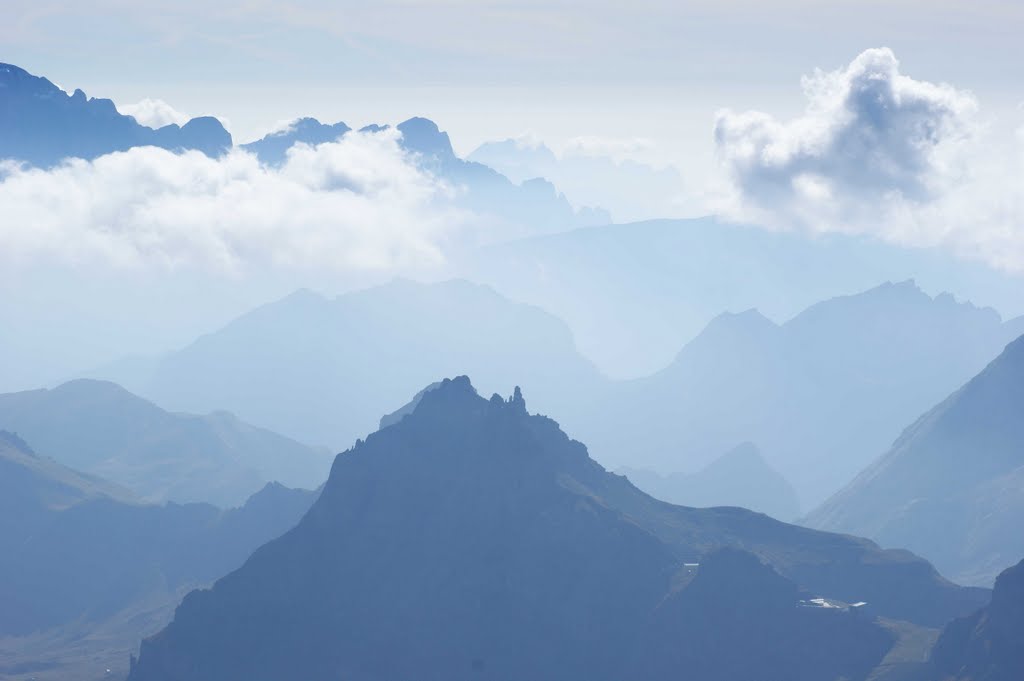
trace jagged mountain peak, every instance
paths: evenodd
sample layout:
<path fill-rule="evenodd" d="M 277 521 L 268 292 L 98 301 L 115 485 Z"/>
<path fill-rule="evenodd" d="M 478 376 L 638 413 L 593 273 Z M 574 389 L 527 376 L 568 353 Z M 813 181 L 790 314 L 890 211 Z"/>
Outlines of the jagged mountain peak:
<path fill-rule="evenodd" d="M 429 119 L 421 117 L 414 117 L 400 123 L 396 126 L 403 136 L 403 143 L 406 148 L 429 157 L 435 157 L 441 160 L 455 159 L 455 154 L 448 133 L 441 131 L 436 123 Z"/>
<path fill-rule="evenodd" d="M 210 156 L 219 156 L 232 147 L 231 136 L 217 119 L 210 117 L 195 118 L 180 127 L 174 124 L 155 129 L 139 124 L 134 117 L 121 114 L 111 100 L 87 96 L 80 88 L 68 94 L 45 78 L 35 76 L 16 66 L 5 64 L 0 66 L 0 91 L 5 101 L 0 111 L 0 158 L 15 159 L 38 167 L 52 167 L 67 158 L 82 158 L 90 160 L 115 151 L 123 151 L 140 146 L 155 146 L 174 151 L 196 149 Z"/>

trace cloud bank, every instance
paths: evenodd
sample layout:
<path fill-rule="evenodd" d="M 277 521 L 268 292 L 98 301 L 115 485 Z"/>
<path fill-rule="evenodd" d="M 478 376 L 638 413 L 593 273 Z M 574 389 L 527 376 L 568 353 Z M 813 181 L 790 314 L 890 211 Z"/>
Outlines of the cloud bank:
<path fill-rule="evenodd" d="M 417 168 L 400 147 L 397 132 L 352 133 L 336 143 L 294 146 L 280 169 L 263 167 L 252 154 L 236 150 L 216 160 L 197 152 L 178 154 L 146 146 L 104 156 L 93 161 L 73 160 L 49 171 L 0 164 L 0 240 L 4 245 L 0 260 L 18 264 L 46 261 L 86 266 L 194 268 L 237 273 L 261 266 L 371 271 L 443 262 L 443 243 L 461 224 L 462 216 L 449 206 L 447 185 Z"/>
<path fill-rule="evenodd" d="M 783 122 L 766 113 L 722 111 L 715 117 L 714 140 L 728 178 L 727 190 L 717 199 L 716 208 L 731 218 L 779 228 L 865 233 L 908 246 L 945 247 L 1003 268 L 1024 271 L 1024 213 L 1019 195 L 1022 188 L 1020 139 L 993 145 L 978 117 L 979 104 L 972 94 L 947 85 L 916 80 L 901 73 L 897 58 L 890 49 L 867 49 L 844 68 L 829 72 L 818 71 L 802 80 L 807 106 L 802 116 Z"/>
<path fill-rule="evenodd" d="M 169 104 L 163 100 L 146 98 L 134 104 L 122 105 L 117 106 L 119 113 L 131 116 L 142 125 L 153 128 L 158 128 L 172 124 L 183 125 L 190 120 L 190 116 L 175 109 Z"/>

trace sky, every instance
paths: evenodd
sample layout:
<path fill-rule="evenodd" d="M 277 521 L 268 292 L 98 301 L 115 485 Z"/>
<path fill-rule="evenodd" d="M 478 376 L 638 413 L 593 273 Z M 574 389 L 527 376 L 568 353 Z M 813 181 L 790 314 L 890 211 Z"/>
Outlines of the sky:
<path fill-rule="evenodd" d="M 902 246 L 938 248 L 1020 277 L 1024 269 L 1024 5 L 1018 2 L 745 0 L 500 2 L 491 0 L 386 0 L 375 2 L 232 0 L 209 2 L 5 0 L 0 28 L 0 58 L 70 89 L 114 100 L 122 111 L 153 122 L 181 122 L 191 116 L 217 115 L 240 142 L 251 141 L 301 115 L 358 126 L 422 116 L 436 120 L 464 157 L 484 142 L 514 138 L 525 144 L 544 143 L 566 158 L 580 149 L 677 169 L 679 195 L 640 200 L 652 215 L 627 205 L 619 218 L 715 214 L 768 229 L 863 234 Z M 44 172 L 0 165 L 0 240 L 0 293 L 6 293 L 0 312 L 25 321 L 19 349 L 44 358 L 45 310 L 55 326 L 47 341 L 60 344 L 59 327 L 74 313 L 94 329 L 59 373 L 134 348 L 143 351 L 173 347 L 262 302 L 302 285 L 334 292 L 443 262 L 466 217 L 441 200 L 450 190 L 408 163 L 394 138 L 384 135 L 304 150 L 279 169 L 266 169 L 239 151 L 220 159 L 142 149 Z M 119 299 L 108 308 L 83 305 L 82 300 Z M 565 163 L 566 186 L 582 165 Z"/>

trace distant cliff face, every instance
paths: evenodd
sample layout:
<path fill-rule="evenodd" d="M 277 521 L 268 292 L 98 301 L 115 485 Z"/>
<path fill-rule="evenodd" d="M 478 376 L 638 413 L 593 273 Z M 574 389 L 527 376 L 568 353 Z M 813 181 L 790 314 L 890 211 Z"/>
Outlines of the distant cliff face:
<path fill-rule="evenodd" d="M 880 608 L 910 619 L 944 620 L 977 604 L 984 595 L 941 582 L 925 564 L 905 554 L 882 552 L 868 542 L 793 527 L 741 509 L 695 510 L 657 502 L 598 465 L 549 418 L 529 415 L 518 388 L 510 399 L 480 397 L 464 376 L 424 392 L 412 410 L 338 457 L 320 499 L 294 530 L 258 550 L 242 568 L 184 600 L 169 628 L 146 642 L 130 677 L 133 681 L 319 679 L 524 679 L 528 678 L 677 679 L 699 670 L 704 681 L 758 678 L 774 681 L 864 678 L 891 646 L 892 637 L 855 613 L 798 608 L 806 593 L 847 598 L 851 591 L 878 597 Z M 772 558 L 772 568 L 739 548 Z M 817 586 L 831 581 L 836 585 L 823 593 Z"/>
<path fill-rule="evenodd" d="M 1018 681 L 1024 678 L 1024 560 L 1015 566 L 1006 570 L 997 578 L 990 605 L 970 616 L 955 620 L 944 629 L 933 651 L 934 678 L 944 681 Z"/>
<path fill-rule="evenodd" d="M 214 117 L 194 118 L 183 126 L 173 124 L 156 129 L 141 126 L 133 117 L 120 114 L 110 99 L 88 98 L 80 89 L 69 95 L 45 78 L 34 76 L 11 64 L 0 64 L 0 159 L 13 159 L 41 167 L 50 167 L 67 158 L 93 159 L 104 154 L 140 146 L 154 146 L 175 151 L 194 149 L 214 157 L 226 152 L 232 145 L 231 136 Z"/>

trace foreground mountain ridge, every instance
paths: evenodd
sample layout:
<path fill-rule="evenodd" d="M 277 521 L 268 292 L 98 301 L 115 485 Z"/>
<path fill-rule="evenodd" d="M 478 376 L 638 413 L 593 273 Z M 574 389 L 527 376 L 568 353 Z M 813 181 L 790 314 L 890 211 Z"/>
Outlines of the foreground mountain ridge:
<path fill-rule="evenodd" d="M 170 627 L 144 643 L 130 677 L 133 681 L 267 679 L 471 679 L 482 673 L 492 678 L 617 678 L 639 669 L 645 679 L 673 678 L 690 669 L 722 681 L 765 668 L 771 680 L 866 678 L 894 641 L 877 623 L 843 610 L 799 607 L 799 601 L 822 595 L 849 602 L 867 599 L 880 614 L 934 627 L 981 605 L 987 592 L 957 587 L 943 580 L 925 562 L 905 552 L 882 551 L 868 541 L 799 528 L 739 508 L 693 509 L 658 502 L 598 465 L 549 418 L 528 414 L 521 392 L 484 400 L 463 376 L 424 392 L 415 407 L 337 458 L 321 497 L 293 530 L 256 551 L 243 567 L 218 581 L 211 590 L 193 592 L 182 602 Z M 676 631 L 691 631 L 704 644 L 681 648 Z M 745 584 L 762 583 L 748 598 Z"/>
<path fill-rule="evenodd" d="M 945 627 L 931 655 L 932 678 L 942 681 L 1015 681 L 1024 678 L 1024 560 L 1014 566 L 1003 571 L 996 580 L 990 604 L 969 616 L 957 619 Z"/>

